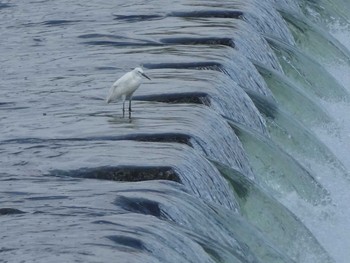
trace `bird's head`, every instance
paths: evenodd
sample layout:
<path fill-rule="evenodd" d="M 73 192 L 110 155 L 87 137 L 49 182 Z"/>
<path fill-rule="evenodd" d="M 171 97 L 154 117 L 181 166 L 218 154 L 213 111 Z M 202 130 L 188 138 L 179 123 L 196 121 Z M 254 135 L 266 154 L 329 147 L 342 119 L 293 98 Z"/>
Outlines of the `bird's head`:
<path fill-rule="evenodd" d="M 144 77 L 150 80 L 152 79 L 146 75 L 141 67 L 138 67 L 134 69 L 134 73 L 135 71 L 137 75 L 138 73 L 139 75 Z"/>

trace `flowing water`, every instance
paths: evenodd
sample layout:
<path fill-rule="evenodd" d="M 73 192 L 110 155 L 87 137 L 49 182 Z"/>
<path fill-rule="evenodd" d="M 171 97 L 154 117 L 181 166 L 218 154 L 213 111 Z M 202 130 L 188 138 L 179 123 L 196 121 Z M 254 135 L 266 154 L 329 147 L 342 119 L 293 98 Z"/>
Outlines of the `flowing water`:
<path fill-rule="evenodd" d="M 350 181 L 350 120 L 347 114 L 350 110 L 350 5 L 344 0 L 314 1 L 298 0 L 162 1 L 58 1 L 4 1 L 0 2 L 1 57 L 0 106 L 0 262 L 230 262 L 280 263 L 349 262 L 350 209 L 348 204 Z M 146 80 L 134 96 L 132 118 L 122 118 L 121 103 L 107 105 L 104 100 L 112 83 L 125 72 L 141 64 L 152 80 Z"/>

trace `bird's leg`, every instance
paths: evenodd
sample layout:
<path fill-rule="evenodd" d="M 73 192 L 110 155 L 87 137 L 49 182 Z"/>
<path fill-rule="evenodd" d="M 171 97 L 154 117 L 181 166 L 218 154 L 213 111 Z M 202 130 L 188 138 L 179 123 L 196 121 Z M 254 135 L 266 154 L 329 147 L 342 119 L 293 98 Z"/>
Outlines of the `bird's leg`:
<path fill-rule="evenodd" d="M 131 106 L 131 100 L 132 100 L 130 96 L 129 101 L 129 119 L 131 119 L 131 111 L 132 113 Z"/>
<path fill-rule="evenodd" d="M 123 110 L 122 108 L 123 114 L 123 119 L 125 115 L 125 98 L 123 98 Z"/>

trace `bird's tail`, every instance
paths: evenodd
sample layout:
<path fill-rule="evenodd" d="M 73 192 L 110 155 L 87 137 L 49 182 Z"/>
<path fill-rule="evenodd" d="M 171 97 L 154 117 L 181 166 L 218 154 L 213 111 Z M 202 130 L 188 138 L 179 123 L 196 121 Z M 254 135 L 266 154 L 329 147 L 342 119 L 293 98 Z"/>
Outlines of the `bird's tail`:
<path fill-rule="evenodd" d="M 119 100 L 120 96 L 116 96 L 115 94 L 111 93 L 110 93 L 106 99 L 106 103 L 108 104 L 112 102 L 115 102 Z"/>
<path fill-rule="evenodd" d="M 111 102 L 115 102 L 119 100 L 121 96 L 119 93 L 120 92 L 115 92 L 115 90 L 114 86 L 112 86 L 106 99 L 106 103 L 109 104 Z"/>
<path fill-rule="evenodd" d="M 111 91 L 110 90 L 109 94 L 106 99 L 106 103 L 108 104 L 114 100 L 115 99 L 113 95 L 113 92 Z"/>

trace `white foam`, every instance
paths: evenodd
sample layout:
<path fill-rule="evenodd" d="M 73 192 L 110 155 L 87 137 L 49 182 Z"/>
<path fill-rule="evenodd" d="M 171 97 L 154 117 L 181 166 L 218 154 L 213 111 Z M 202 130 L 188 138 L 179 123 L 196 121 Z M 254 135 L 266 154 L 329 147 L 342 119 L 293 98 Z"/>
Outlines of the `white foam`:
<path fill-rule="evenodd" d="M 347 175 L 333 168 L 331 164 L 323 163 L 318 163 L 312 160 L 306 160 L 310 167 L 315 173 L 318 181 L 329 191 L 332 202 L 326 205 L 314 206 L 304 202 L 292 194 L 286 196 L 282 202 L 298 216 L 311 231 L 321 244 L 335 260 L 338 263 L 349 263 L 350 261 L 350 192 L 350 104 L 345 102 L 321 102 L 325 108 L 334 119 L 335 123 L 321 127 L 314 127 L 314 131 L 320 140 L 325 143 L 328 147 L 344 165 L 349 175 Z M 328 61 L 323 66 L 350 92 L 350 65 L 343 61 Z M 333 24 L 331 33 L 346 47 L 350 50 L 350 26 L 346 27 Z"/>
<path fill-rule="evenodd" d="M 338 173 L 331 169 L 329 164 L 315 164 L 311 167 L 318 175 L 319 181 L 328 189 L 333 203 L 324 207 L 312 207 L 300 206 L 295 208 L 301 215 L 306 224 L 326 249 L 336 261 L 338 263 L 348 263 L 350 258 L 350 207 L 349 203 L 350 197 L 350 176 Z M 315 131 L 317 135 L 331 150 L 344 165 L 350 175 L 350 106 L 347 102 L 329 103 L 324 102 L 323 104 L 335 121 L 335 124 L 319 128 Z M 329 61 L 324 67 L 350 92 L 350 65 L 345 63 L 341 63 L 334 61 Z M 332 33 L 340 42 L 350 50 L 350 27 L 334 27 Z"/>

